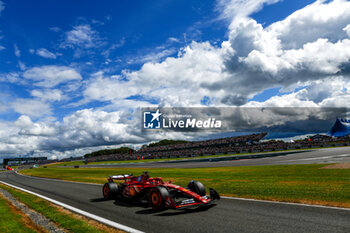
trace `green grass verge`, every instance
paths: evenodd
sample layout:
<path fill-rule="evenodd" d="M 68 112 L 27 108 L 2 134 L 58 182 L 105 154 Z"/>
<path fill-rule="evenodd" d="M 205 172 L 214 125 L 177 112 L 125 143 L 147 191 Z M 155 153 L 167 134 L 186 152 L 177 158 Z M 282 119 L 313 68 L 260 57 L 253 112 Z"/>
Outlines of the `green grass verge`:
<path fill-rule="evenodd" d="M 11 208 L 5 199 L 0 195 L 0 232 L 5 233 L 20 232 L 27 233 L 36 232 L 32 229 L 28 228 L 24 222 L 22 220 L 22 216 L 13 212 Z"/>
<path fill-rule="evenodd" d="M 57 224 L 70 232 L 78 233 L 93 232 L 97 233 L 100 232 L 108 232 L 96 228 L 90 225 L 85 221 L 72 217 L 61 211 L 57 207 L 52 205 L 51 203 L 47 201 L 30 194 L 11 188 L 5 185 L 0 184 L 0 188 L 5 189 L 8 191 L 16 198 L 21 202 L 25 204 L 30 208 L 42 214 Z M 15 230 L 9 232 L 18 232 L 19 224 Z M 4 216 L 10 218 L 9 214 Z M 1 222 L 3 222 L 1 218 Z"/>
<path fill-rule="evenodd" d="M 22 170 L 21 173 L 29 175 L 83 182 L 104 183 L 109 175 L 113 175 L 127 173 L 132 173 L 138 175 L 145 171 L 149 171 L 152 177 L 162 177 L 166 180 L 173 180 L 177 184 L 184 186 L 192 179 L 200 181 L 207 187 L 215 188 L 222 195 L 260 199 L 317 204 L 346 207 L 350 207 L 350 169 L 319 169 L 325 165 L 314 164 L 310 165 L 287 165 L 265 166 L 230 167 L 210 168 L 134 168 L 81 168 L 77 169 L 71 168 L 43 168 Z"/>

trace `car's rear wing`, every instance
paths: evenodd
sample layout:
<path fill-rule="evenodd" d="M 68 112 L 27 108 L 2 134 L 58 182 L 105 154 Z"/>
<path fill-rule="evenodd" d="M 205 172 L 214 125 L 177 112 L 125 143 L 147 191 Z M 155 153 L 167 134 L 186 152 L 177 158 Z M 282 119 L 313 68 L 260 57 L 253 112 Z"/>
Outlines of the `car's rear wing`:
<path fill-rule="evenodd" d="M 109 180 L 108 178 L 109 181 L 118 180 L 125 180 L 125 181 L 130 178 L 134 176 L 131 174 L 123 174 L 121 175 L 117 175 L 109 176 Z"/>

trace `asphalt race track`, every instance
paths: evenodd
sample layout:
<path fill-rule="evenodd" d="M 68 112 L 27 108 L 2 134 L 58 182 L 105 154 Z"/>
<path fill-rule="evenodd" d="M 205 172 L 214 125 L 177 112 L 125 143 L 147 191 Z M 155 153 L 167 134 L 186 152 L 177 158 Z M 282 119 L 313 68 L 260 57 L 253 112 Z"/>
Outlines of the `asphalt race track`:
<path fill-rule="evenodd" d="M 106 164 L 98 165 L 95 164 L 91 165 L 81 165 L 81 167 L 141 167 L 164 168 L 186 168 L 209 167 L 241 166 L 273 165 L 296 164 L 306 164 L 327 163 L 331 163 L 350 162 L 350 147 L 340 147 L 336 148 L 314 149 L 313 150 L 299 151 L 296 153 L 292 151 L 288 152 L 274 152 L 281 155 L 275 157 L 271 157 L 250 159 L 239 160 L 221 161 L 201 161 L 201 162 L 194 160 L 190 162 L 156 162 L 134 163 L 122 163 L 111 165 Z"/>
<path fill-rule="evenodd" d="M 167 210 L 162 212 L 154 213 L 147 207 L 110 200 L 111 201 L 103 201 L 101 191 L 101 185 L 84 184 L 29 177 L 19 175 L 11 171 L 0 173 L 0 180 L 40 194 L 72 206 L 116 222 L 146 232 L 189 232 L 193 233 L 200 232 L 284 232 L 284 233 L 291 232 L 333 232 L 350 232 L 350 210 L 293 205 L 255 201 L 243 200 L 222 199 L 216 205 L 206 210 L 177 211 L 173 210 Z"/>

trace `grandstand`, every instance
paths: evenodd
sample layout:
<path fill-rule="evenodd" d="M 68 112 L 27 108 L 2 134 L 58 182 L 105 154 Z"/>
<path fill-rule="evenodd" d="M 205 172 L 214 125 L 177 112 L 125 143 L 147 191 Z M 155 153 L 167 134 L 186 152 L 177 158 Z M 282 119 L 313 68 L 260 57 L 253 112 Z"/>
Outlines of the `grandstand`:
<path fill-rule="evenodd" d="M 253 145 L 258 145 L 260 140 L 265 137 L 268 133 L 262 133 L 258 134 L 255 134 L 240 136 L 216 139 L 201 141 L 196 141 L 165 145 L 158 146 L 144 147 L 137 151 L 131 154 L 115 154 L 105 155 L 94 157 L 89 157 L 88 162 L 99 161 L 118 160 L 145 159 L 165 158 L 178 157 L 190 157 L 206 155 L 224 154 L 233 153 L 239 153 L 250 152 L 254 150 L 258 150 L 259 148 L 252 148 Z"/>
<path fill-rule="evenodd" d="M 218 153 L 227 153 L 230 151 L 235 151 L 234 148 L 258 143 L 261 139 L 267 135 L 267 133 L 259 133 L 261 134 L 256 134 L 241 136 L 216 139 L 201 141 L 186 142 L 182 143 L 158 146 L 144 147 L 137 151 L 131 154 L 115 154 L 105 155 L 94 157 L 87 158 L 89 162 L 96 161 L 119 160 L 126 160 L 142 158 L 151 159 L 158 158 L 181 157 L 188 157 L 206 155 L 210 155 Z"/>
<path fill-rule="evenodd" d="M 201 141 L 188 142 L 180 144 L 167 145 L 155 147 L 150 147 L 142 148 L 137 152 L 140 153 L 150 153 L 166 151 L 171 151 L 187 149 L 199 149 L 207 147 L 212 147 L 216 146 L 220 147 L 233 144 L 238 146 L 243 144 L 250 143 L 256 143 L 260 141 L 261 139 L 267 135 L 267 133 L 261 133 L 259 134 L 255 134 L 243 136 L 230 137 L 226 138 L 217 139 Z"/>

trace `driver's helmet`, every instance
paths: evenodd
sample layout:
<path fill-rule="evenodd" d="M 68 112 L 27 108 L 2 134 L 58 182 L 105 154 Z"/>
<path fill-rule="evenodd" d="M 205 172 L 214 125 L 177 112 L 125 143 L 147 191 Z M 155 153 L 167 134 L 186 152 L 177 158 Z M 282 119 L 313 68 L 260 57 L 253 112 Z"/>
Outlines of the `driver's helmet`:
<path fill-rule="evenodd" d="M 149 175 L 148 174 L 144 174 L 139 176 L 138 175 L 137 180 L 138 182 L 142 182 L 146 181 L 149 177 Z"/>

